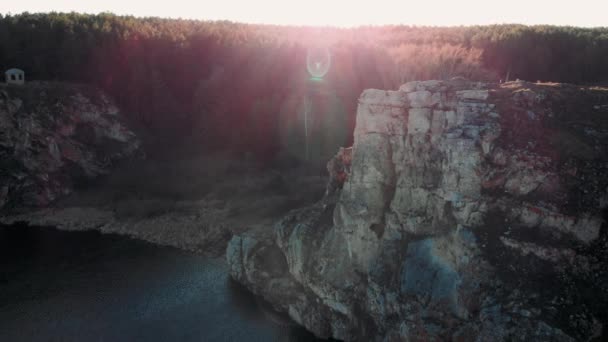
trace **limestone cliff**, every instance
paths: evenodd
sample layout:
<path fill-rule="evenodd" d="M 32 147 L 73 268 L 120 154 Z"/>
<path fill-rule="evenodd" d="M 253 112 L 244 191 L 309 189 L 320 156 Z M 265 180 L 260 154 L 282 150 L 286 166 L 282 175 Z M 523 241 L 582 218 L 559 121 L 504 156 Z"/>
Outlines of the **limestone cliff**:
<path fill-rule="evenodd" d="M 348 340 L 423 341 L 547 341 L 587 340 L 606 336 L 608 293 L 608 259 L 605 216 L 608 199 L 608 89 L 518 82 L 502 84 L 483 84 L 459 80 L 410 82 L 396 91 L 366 90 L 359 99 L 353 151 L 344 148 L 328 166 L 331 177 L 325 198 L 314 206 L 293 211 L 275 225 L 271 238 L 251 233 L 233 237 L 226 252 L 233 278 L 249 287 L 318 336 Z"/>
<path fill-rule="evenodd" d="M 122 122 L 116 106 L 101 92 L 88 86 L 53 83 L 32 82 L 24 86 L 10 86 L 4 85 L 0 87 L 0 210 L 26 206 L 32 207 L 45 206 L 62 195 L 70 193 L 78 182 L 91 179 L 107 172 L 110 165 L 118 159 L 131 155 L 138 149 L 139 143 L 135 136 Z"/>

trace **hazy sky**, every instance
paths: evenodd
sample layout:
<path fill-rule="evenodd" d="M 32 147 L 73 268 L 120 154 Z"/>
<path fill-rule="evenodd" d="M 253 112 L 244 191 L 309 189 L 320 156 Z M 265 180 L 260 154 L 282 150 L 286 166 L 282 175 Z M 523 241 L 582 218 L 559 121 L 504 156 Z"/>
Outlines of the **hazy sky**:
<path fill-rule="evenodd" d="M 119 14 L 129 14 L 139 16 L 153 16 L 204 19 L 226 19 L 234 21 L 258 23 L 347 26 L 377 24 L 454 25 L 505 23 L 546 24 L 584 26 L 608 26 L 608 0 L 427 0 L 304 0 L 300 1 L 280 0 L 169 0 L 165 1 L 151 0 L 142 1 L 126 0 L 0 0 L 0 13 L 41 12 L 56 11 L 60 12 L 73 11 L 91 13 L 109 11 Z"/>

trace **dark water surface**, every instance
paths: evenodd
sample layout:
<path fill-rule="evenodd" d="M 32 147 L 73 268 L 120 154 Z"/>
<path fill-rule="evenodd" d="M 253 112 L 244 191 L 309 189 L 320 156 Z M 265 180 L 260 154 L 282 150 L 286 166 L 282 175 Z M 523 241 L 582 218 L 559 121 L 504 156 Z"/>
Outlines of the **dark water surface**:
<path fill-rule="evenodd" d="M 266 306 L 228 278 L 226 265 L 222 260 L 212 259 L 171 248 L 160 247 L 119 236 L 103 235 L 96 232 L 63 232 L 48 228 L 0 227 L 0 341 L 310 341 L 312 336 L 300 328 L 294 327 L 263 308 Z"/>

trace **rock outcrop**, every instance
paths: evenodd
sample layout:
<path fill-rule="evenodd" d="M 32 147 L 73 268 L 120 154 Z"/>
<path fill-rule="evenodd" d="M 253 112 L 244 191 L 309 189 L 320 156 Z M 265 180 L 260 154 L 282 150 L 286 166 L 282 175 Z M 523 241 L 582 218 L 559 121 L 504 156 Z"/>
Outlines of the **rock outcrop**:
<path fill-rule="evenodd" d="M 608 192 L 608 89 L 519 82 L 500 84 L 483 84 L 459 80 L 410 82 L 396 91 L 366 90 L 359 99 L 353 150 L 343 149 L 328 165 L 331 177 L 325 198 L 313 206 L 293 211 L 276 224 L 272 236 L 250 233 L 234 236 L 226 249 L 232 277 L 289 314 L 291 318 L 319 336 L 350 340 L 418 341 L 572 341 L 606 337 L 608 297 L 608 257 L 605 221 Z"/>
<path fill-rule="evenodd" d="M 70 84 L 32 82 L 23 87 L 7 86 L 0 87 L 0 210 L 21 207 L 43 207 L 58 198 L 71 192 L 78 183 L 91 179 L 108 172 L 110 166 L 114 161 L 133 155 L 140 145 L 134 134 L 123 123 L 116 107 L 103 93 L 90 87 Z"/>

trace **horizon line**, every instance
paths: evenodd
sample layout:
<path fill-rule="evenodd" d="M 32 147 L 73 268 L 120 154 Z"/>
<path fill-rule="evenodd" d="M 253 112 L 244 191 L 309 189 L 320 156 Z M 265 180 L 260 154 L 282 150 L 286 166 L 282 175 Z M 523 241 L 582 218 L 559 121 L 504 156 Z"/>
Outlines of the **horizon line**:
<path fill-rule="evenodd" d="M 234 24 L 249 25 L 272 26 L 277 27 L 302 28 L 348 29 L 366 28 L 397 27 L 430 28 L 450 28 L 465 27 L 488 26 L 499 26 L 552 27 L 566 27 L 588 29 L 608 29 L 608 26 L 581 26 L 569 24 L 526 23 L 516 22 L 456 24 L 441 25 L 435 24 L 389 23 L 384 23 L 380 24 L 376 23 L 346 25 L 324 24 L 314 24 L 292 23 L 294 24 L 246 21 L 230 19 L 212 18 L 200 18 L 176 16 L 140 15 L 135 14 L 119 13 L 111 11 L 99 11 L 95 12 L 77 11 L 31 11 L 9 12 L 0 12 L 0 15 L 6 17 L 24 15 L 28 14 L 33 15 L 64 14 L 77 14 L 97 16 L 106 14 L 121 17 L 129 17 L 139 19 L 154 19 L 203 22 L 226 22 Z"/>

